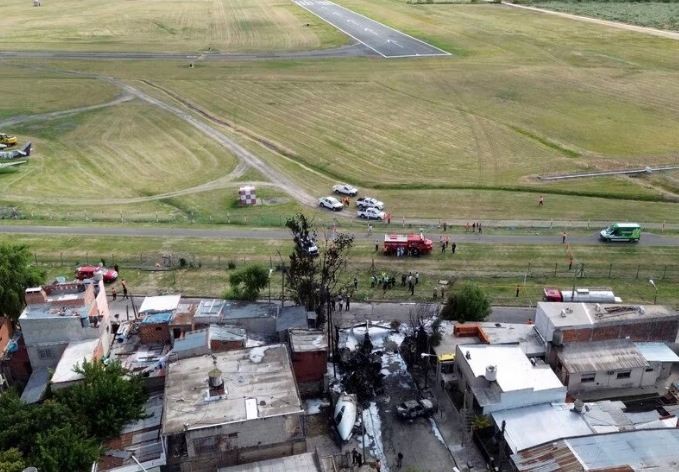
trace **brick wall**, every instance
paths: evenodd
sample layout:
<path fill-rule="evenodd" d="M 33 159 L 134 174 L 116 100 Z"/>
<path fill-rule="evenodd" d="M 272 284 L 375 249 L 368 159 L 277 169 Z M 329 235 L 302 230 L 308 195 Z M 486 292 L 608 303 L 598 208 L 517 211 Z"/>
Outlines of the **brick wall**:
<path fill-rule="evenodd" d="M 322 381 L 327 369 L 327 351 L 314 351 L 312 352 L 306 352 L 292 353 L 291 357 L 294 373 L 298 383 L 307 382 Z"/>
<path fill-rule="evenodd" d="M 675 342 L 679 328 L 679 320 L 656 320 L 650 319 L 639 322 L 629 323 L 623 323 L 616 325 L 599 325 L 594 327 L 562 329 L 562 344 L 574 342 L 581 342 L 596 341 L 628 338 L 633 341 L 644 341 Z"/>
<path fill-rule="evenodd" d="M 245 347 L 245 340 L 239 341 L 223 341 L 211 339 L 210 342 L 210 350 L 213 352 L 222 352 L 241 349 Z"/>
<path fill-rule="evenodd" d="M 171 341 L 169 326 L 167 323 L 159 324 L 148 324 L 142 323 L 139 328 L 139 335 L 141 343 L 146 344 L 163 344 L 170 343 L 170 339 Z"/>

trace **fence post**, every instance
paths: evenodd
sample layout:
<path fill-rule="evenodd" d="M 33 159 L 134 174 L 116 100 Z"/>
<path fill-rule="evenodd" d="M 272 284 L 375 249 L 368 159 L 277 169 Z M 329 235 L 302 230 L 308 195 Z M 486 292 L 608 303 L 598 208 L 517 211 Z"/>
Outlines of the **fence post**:
<path fill-rule="evenodd" d="M 584 276 L 584 263 L 581 263 L 580 274 L 580 278 L 583 278 Z"/>
<path fill-rule="evenodd" d="M 638 265 L 637 268 L 636 274 L 635 278 L 638 279 L 639 277 L 640 265 Z"/>
<path fill-rule="evenodd" d="M 610 263 L 609 266 L 609 271 L 608 276 L 609 280 L 611 278 L 612 268 L 612 263 Z"/>

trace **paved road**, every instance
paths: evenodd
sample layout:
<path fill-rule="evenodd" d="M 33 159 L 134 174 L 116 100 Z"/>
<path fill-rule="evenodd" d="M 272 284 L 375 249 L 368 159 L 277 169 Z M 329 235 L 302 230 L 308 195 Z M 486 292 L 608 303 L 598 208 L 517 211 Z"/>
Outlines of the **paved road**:
<path fill-rule="evenodd" d="M 341 31 L 386 58 L 425 56 L 442 56 L 449 55 L 449 53 L 427 43 L 327 0 L 292 0 L 299 6 L 314 14 Z"/>
<path fill-rule="evenodd" d="M 180 228 L 163 226 L 148 227 L 142 226 L 58 226 L 24 225 L 6 225 L 0 224 L 0 233 L 24 234 L 59 235 L 69 235 L 115 237 L 160 237 L 164 238 L 179 237 L 207 238 L 272 240 L 289 239 L 290 235 L 288 230 L 267 228 L 257 229 L 225 228 L 213 229 Z M 552 245 L 562 244 L 560 236 L 520 235 L 481 235 L 468 233 L 450 235 L 456 243 L 499 244 Z M 679 246 L 679 237 L 663 236 L 651 233 L 645 233 L 638 245 L 645 246 Z M 602 243 L 597 239 L 597 235 L 594 233 L 588 236 L 568 238 L 571 244 L 582 244 L 586 245 L 609 244 L 613 245 L 617 243 Z M 371 241 L 382 238 L 382 234 L 378 233 L 370 235 L 364 232 L 355 234 L 357 241 Z"/>
<path fill-rule="evenodd" d="M 373 50 L 362 44 L 358 43 L 335 48 L 304 51 L 292 51 L 249 53 L 222 53 L 216 52 L 198 53 L 154 52 L 123 52 L 63 51 L 0 51 L 0 59 L 8 59 L 15 58 L 30 59 L 34 58 L 43 59 L 103 60 L 158 60 L 195 62 L 200 61 L 236 61 L 245 60 L 299 58 L 322 58 L 368 56 L 374 54 Z"/>

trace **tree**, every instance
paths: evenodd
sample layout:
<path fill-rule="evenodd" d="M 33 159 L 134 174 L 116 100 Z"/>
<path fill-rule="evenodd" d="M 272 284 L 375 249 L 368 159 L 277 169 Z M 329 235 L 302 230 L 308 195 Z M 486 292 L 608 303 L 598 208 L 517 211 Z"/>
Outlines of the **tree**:
<path fill-rule="evenodd" d="M 87 438 L 83 427 L 70 423 L 63 425 L 54 426 L 44 432 L 38 434 L 36 438 L 34 457 L 35 464 L 41 472 L 61 472 L 65 471 L 86 472 L 90 470 L 93 462 L 99 458 L 101 449 L 95 438 Z"/>
<path fill-rule="evenodd" d="M 83 380 L 70 388 L 59 391 L 57 397 L 58 401 L 66 406 L 79 417 L 87 431 L 88 435 L 101 440 L 118 436 L 124 425 L 128 422 L 144 418 L 145 414 L 144 406 L 147 399 L 140 376 L 129 374 L 116 360 L 106 365 L 100 361 L 89 362 L 85 360 L 81 366 L 77 366 L 74 370 L 83 376 Z"/>
<path fill-rule="evenodd" d="M 22 472 L 26 466 L 24 461 L 23 456 L 19 450 L 15 448 L 11 448 L 11 449 L 0 451 L 0 472 Z"/>
<path fill-rule="evenodd" d="M 231 275 L 229 281 L 231 288 L 227 293 L 225 298 L 232 299 L 248 300 L 253 301 L 258 298 L 260 290 L 267 286 L 269 282 L 269 271 L 264 267 L 260 265 L 251 265 L 238 270 Z"/>
<path fill-rule="evenodd" d="M 471 283 L 465 283 L 458 292 L 449 296 L 447 301 L 441 311 L 441 318 L 449 320 L 455 320 L 460 322 L 471 321 L 482 321 L 491 313 L 490 300 L 483 290 L 476 285 Z"/>
<path fill-rule="evenodd" d="M 295 302 L 306 307 L 310 311 L 314 311 L 321 315 L 325 313 L 332 298 L 338 295 L 340 290 L 344 288 L 342 274 L 347 265 L 349 253 L 353 245 L 354 240 L 353 236 L 345 233 L 337 233 L 332 240 L 326 235 L 318 255 L 310 253 L 307 249 L 309 241 L 317 242 L 317 233 L 308 219 L 301 213 L 286 221 L 286 226 L 290 229 L 296 246 L 290 256 L 290 266 L 287 272 L 287 290 Z"/>
<path fill-rule="evenodd" d="M 45 276 L 45 271 L 31 265 L 31 253 L 26 245 L 1 244 L 0 249 L 0 313 L 8 317 L 15 323 L 24 308 L 24 295 L 26 288 L 37 286 L 43 283 Z"/>

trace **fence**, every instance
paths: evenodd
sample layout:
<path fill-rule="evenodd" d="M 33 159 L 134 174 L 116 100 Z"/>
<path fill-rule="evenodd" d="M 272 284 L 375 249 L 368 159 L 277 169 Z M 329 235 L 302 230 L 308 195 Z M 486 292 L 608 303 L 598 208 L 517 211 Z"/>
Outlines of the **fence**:
<path fill-rule="evenodd" d="M 513 265 L 504 263 L 494 264 L 487 262 L 479 262 L 483 265 L 462 264 L 454 271 L 445 270 L 446 275 L 458 275 L 470 278 L 555 279 L 570 279 L 576 282 L 580 279 L 679 281 L 679 265 L 625 264 L 621 263 L 597 264 L 579 263 L 571 265 L 565 263 Z M 253 261 L 264 262 L 262 257 L 249 257 L 234 255 L 200 256 L 188 253 L 175 253 L 141 252 L 135 255 L 123 255 L 99 253 L 86 253 L 80 256 L 69 254 L 34 254 L 34 262 L 39 265 L 58 267 L 76 266 L 80 264 L 94 264 L 103 263 L 109 266 L 117 265 L 122 268 L 148 270 L 166 270 L 186 268 L 232 269 L 236 266 Z M 369 270 L 370 262 L 366 260 L 354 264 L 358 270 Z M 279 269 L 279 259 L 276 254 L 270 260 L 275 269 Z M 439 271 L 434 271 L 437 277 Z"/>

